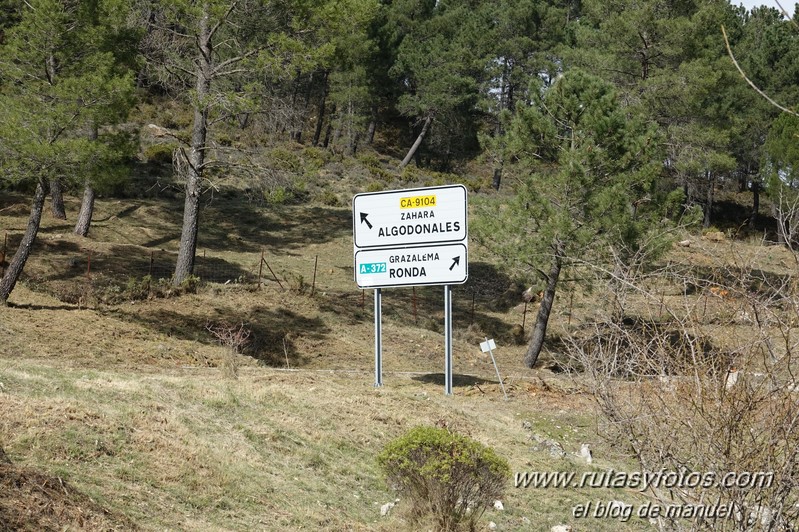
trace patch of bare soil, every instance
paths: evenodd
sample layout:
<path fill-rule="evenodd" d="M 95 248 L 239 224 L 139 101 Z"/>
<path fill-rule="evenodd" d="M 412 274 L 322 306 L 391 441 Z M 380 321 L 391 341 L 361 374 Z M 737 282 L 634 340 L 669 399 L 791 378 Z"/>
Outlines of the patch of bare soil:
<path fill-rule="evenodd" d="M 134 530 L 138 528 L 134 524 L 122 516 L 112 514 L 85 495 L 77 491 L 61 478 L 49 476 L 34 470 L 0 462 L 0 531 L 59 531 L 69 529 L 92 530 Z"/>

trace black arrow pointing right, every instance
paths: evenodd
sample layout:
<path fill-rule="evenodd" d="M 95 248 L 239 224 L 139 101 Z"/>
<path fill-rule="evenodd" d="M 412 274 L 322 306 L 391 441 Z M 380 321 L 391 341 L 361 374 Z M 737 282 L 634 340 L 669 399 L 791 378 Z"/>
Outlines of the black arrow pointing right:
<path fill-rule="evenodd" d="M 372 225 L 367 219 L 368 213 L 360 213 L 360 219 L 361 223 L 366 223 L 369 229 L 372 229 L 373 226 Z"/>
<path fill-rule="evenodd" d="M 458 265 L 459 265 L 460 257 L 461 256 L 458 256 L 453 258 L 453 262 L 449 269 L 451 272 L 455 266 Z"/>

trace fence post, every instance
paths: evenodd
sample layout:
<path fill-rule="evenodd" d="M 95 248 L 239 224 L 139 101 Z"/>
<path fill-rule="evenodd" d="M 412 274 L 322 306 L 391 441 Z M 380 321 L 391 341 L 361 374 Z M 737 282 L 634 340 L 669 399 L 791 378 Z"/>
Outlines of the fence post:
<path fill-rule="evenodd" d="M 258 288 L 261 289 L 262 281 L 262 274 L 264 259 L 264 251 L 262 247 L 260 260 L 259 264 L 258 279 Z"/>
<path fill-rule="evenodd" d="M 313 297 L 315 290 L 315 284 L 317 272 L 318 260 L 318 255 L 316 255 L 314 268 L 312 284 L 311 297 Z"/>
<path fill-rule="evenodd" d="M 265 259 L 263 259 L 263 263 L 265 264 L 272 275 L 274 279 L 279 285 L 281 288 L 281 290 L 285 290 L 285 289 L 280 281 L 271 268 L 268 263 Z"/>

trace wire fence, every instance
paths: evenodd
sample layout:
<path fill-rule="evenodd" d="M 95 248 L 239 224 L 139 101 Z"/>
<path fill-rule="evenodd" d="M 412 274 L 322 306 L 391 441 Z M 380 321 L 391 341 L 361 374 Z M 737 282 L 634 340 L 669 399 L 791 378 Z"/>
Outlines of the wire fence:
<path fill-rule="evenodd" d="M 42 235 L 37 241 L 23 272 L 23 278 L 33 289 L 53 295 L 62 302 L 88 306 L 97 302 L 113 304 L 163 295 L 170 290 L 177 257 L 174 251 L 121 244 L 105 244 L 93 249 L 71 240 Z M 223 251 L 199 249 L 196 254 L 191 282 L 244 285 L 249 289 L 271 287 L 277 290 L 318 298 L 321 309 L 351 315 L 364 320 L 372 319 L 372 291 L 357 288 L 351 266 L 330 265 L 326 256 L 313 255 L 285 257 L 272 255 L 265 251 L 236 250 L 234 242 Z M 525 287 L 486 264 L 470 264 L 470 276 L 466 285 L 453 286 L 453 303 L 458 325 L 464 328 L 476 323 L 484 330 L 517 339 L 530 330 L 535 304 L 521 297 Z M 388 319 L 433 330 L 443 327 L 443 301 L 440 287 L 428 287 L 393 289 L 384 292 L 383 314 Z M 7 234 L 3 239 L 3 247 L 0 251 L 0 275 L 4 274 L 7 263 L 19 243 L 19 235 Z M 508 312 L 515 323 L 510 325 L 499 315 Z"/>

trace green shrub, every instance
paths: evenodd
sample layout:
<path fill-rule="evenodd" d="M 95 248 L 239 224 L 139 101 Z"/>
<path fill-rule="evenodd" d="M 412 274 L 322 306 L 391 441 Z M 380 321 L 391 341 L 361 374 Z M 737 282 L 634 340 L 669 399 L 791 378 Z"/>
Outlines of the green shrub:
<path fill-rule="evenodd" d="M 177 145 L 169 143 L 167 144 L 154 144 L 144 149 L 143 155 L 148 163 L 155 164 L 172 165 L 173 153 Z"/>
<path fill-rule="evenodd" d="M 336 194 L 329 190 L 325 190 L 316 195 L 316 200 L 320 203 L 327 206 L 338 207 L 342 206 L 343 204 Z"/>
<path fill-rule="evenodd" d="M 299 156 L 289 150 L 279 147 L 278 147 L 271 150 L 268 155 L 269 165 L 273 168 L 281 171 L 295 173 L 300 173 L 302 169 L 302 162 Z"/>
<path fill-rule="evenodd" d="M 325 166 L 326 163 L 331 160 L 330 152 L 324 149 L 316 147 L 307 147 L 302 150 L 302 158 L 307 171 L 317 171 Z"/>
<path fill-rule="evenodd" d="M 677 188 L 668 193 L 663 204 L 663 212 L 665 217 L 672 218 L 677 218 L 681 211 L 686 199 L 685 191 L 681 188 Z"/>
<path fill-rule="evenodd" d="M 404 182 L 415 182 L 420 180 L 423 176 L 422 172 L 414 165 L 410 164 L 405 166 L 402 170 L 400 178 Z"/>
<path fill-rule="evenodd" d="M 357 160 L 359 160 L 362 164 L 368 168 L 381 168 L 382 165 L 379 159 L 375 154 L 371 153 L 362 153 L 357 156 Z"/>
<path fill-rule="evenodd" d="M 284 279 L 287 283 L 289 287 L 289 290 L 298 294 L 303 294 L 308 290 L 309 286 L 305 280 L 303 275 L 288 271 L 284 270 L 281 272 Z"/>
<path fill-rule="evenodd" d="M 387 181 L 391 181 L 395 176 L 390 172 L 384 169 L 375 167 L 369 167 L 369 172 L 371 177 L 377 179 Z"/>
<path fill-rule="evenodd" d="M 189 275 L 181 282 L 179 288 L 183 293 L 187 293 L 196 294 L 198 290 L 202 283 L 201 278 L 195 275 Z"/>
<path fill-rule="evenodd" d="M 381 183 L 376 181 L 371 181 L 367 184 L 366 188 L 366 192 L 378 192 L 384 190 L 385 186 Z"/>
<path fill-rule="evenodd" d="M 140 281 L 135 277 L 129 277 L 124 291 L 123 296 L 129 301 L 146 299 L 149 297 L 151 288 L 153 281 L 150 275 L 148 275 L 143 277 Z"/>
<path fill-rule="evenodd" d="M 294 200 L 294 193 L 288 188 L 283 186 L 279 186 L 264 192 L 264 202 L 271 205 L 276 205 L 287 204 Z"/>
<path fill-rule="evenodd" d="M 439 530 L 474 530 L 478 520 L 485 510 L 501 497 L 510 474 L 510 466 L 491 449 L 467 437 L 440 428 L 419 426 L 412 429 L 403 436 L 389 443 L 378 457 L 378 463 L 386 474 L 388 482 L 411 506 L 409 510 L 411 519 L 418 524 L 431 517 Z"/>

